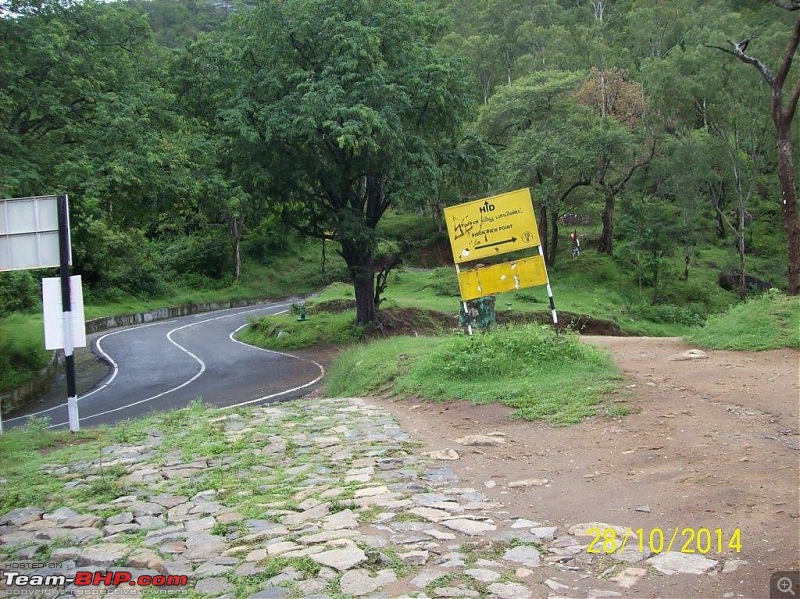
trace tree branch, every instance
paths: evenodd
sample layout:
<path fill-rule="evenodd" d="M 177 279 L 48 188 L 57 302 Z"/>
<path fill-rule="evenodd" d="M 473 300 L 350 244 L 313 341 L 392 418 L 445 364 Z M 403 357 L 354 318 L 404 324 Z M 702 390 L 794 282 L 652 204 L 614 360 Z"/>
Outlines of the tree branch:
<path fill-rule="evenodd" d="M 793 118 L 798 104 L 798 100 L 800 100 L 800 84 L 799 82 L 790 98 L 787 104 L 787 106 L 784 112 L 786 119 L 791 122 Z"/>
<path fill-rule="evenodd" d="M 652 142 L 649 155 L 634 164 L 630 169 L 625 177 L 619 181 L 616 185 L 612 185 L 612 189 L 616 195 L 623 190 L 632 177 L 635 171 L 649 163 L 653 159 L 656 146 L 656 139 L 654 135 Z"/>
<path fill-rule="evenodd" d="M 775 84 L 778 88 L 782 88 L 791 67 L 794 55 L 800 43 L 800 17 L 796 22 L 779 70 L 775 77 Z"/>
<path fill-rule="evenodd" d="M 748 43 L 753 39 L 753 35 L 737 43 L 728 40 L 728 43 L 733 47 L 733 51 L 728 51 L 744 63 L 750 64 L 756 68 L 762 75 L 767 83 L 772 87 L 775 77 L 770 68 L 760 60 L 745 53 Z"/>

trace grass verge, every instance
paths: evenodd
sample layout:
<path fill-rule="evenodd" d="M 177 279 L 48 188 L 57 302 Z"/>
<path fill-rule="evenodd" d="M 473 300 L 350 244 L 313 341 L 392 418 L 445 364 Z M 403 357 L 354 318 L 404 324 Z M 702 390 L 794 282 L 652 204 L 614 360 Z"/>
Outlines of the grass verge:
<path fill-rule="evenodd" d="M 433 400 L 466 400 L 478 404 L 499 402 L 514 409 L 514 417 L 530 420 L 544 420 L 557 425 L 571 424 L 596 414 L 606 395 L 616 387 L 619 376 L 610 356 L 600 349 L 580 344 L 576 335 L 556 335 L 549 326 L 527 325 L 468 336 L 442 337 L 399 337 L 359 346 L 343 351 L 329 370 L 327 393 L 331 396 L 383 394 L 405 396 L 419 396 Z"/>
<path fill-rule="evenodd" d="M 710 317 L 705 326 L 685 338 L 691 344 L 714 349 L 753 351 L 786 348 L 800 349 L 800 297 L 788 297 L 778 292 L 773 291 L 734 307 L 726 313 Z"/>

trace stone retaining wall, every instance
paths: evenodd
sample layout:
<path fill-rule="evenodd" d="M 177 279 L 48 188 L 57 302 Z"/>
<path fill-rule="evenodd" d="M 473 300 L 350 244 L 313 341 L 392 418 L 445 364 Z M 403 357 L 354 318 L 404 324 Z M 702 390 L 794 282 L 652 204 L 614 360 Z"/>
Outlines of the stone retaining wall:
<path fill-rule="evenodd" d="M 0 395 L 0 408 L 3 414 L 8 413 L 37 398 L 49 390 L 56 376 L 58 365 L 58 353 L 54 351 L 48 365 L 43 369 L 39 373 L 32 381 L 18 388 Z"/>
<path fill-rule="evenodd" d="M 108 317 L 102 317 L 89 320 L 85 322 L 87 335 L 106 330 L 111 329 L 218 310 L 256 305 L 271 300 L 267 298 L 253 298 L 249 299 L 240 299 L 221 302 L 210 302 L 194 304 L 187 304 L 174 307 L 162 308 L 149 311 Z M 55 378 L 57 372 L 59 352 L 54 352 L 49 365 L 39 373 L 36 378 L 19 388 L 0 395 L 0 410 L 6 414 L 37 398 L 49 390 Z"/>

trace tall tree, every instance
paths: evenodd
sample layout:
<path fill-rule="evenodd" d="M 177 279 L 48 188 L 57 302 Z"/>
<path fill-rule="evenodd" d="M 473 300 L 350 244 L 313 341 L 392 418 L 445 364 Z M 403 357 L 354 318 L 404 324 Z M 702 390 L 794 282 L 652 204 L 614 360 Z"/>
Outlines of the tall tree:
<path fill-rule="evenodd" d="M 538 225 L 546 262 L 551 266 L 555 263 L 558 240 L 559 219 L 567 210 L 567 201 L 578 187 L 591 185 L 599 150 L 598 123 L 589 110 L 575 101 L 572 95 L 582 80 L 581 73 L 554 71 L 544 71 L 520 78 L 511 85 L 501 88 L 491 99 L 481 114 L 479 125 L 492 143 L 498 148 L 502 174 L 499 186 L 504 189 L 525 186 L 534 187 L 533 195 L 538 214 Z"/>
<path fill-rule="evenodd" d="M 754 67 L 761 75 L 771 89 L 770 111 L 777 134 L 777 161 L 780 186 L 780 200 L 786 237 L 789 268 L 789 294 L 794 295 L 800 294 L 800 216 L 797 205 L 798 197 L 795 174 L 795 167 L 793 155 L 792 124 L 800 97 L 800 81 L 796 82 L 794 89 L 789 88 L 787 99 L 784 94 L 795 54 L 800 44 L 800 18 L 796 18 L 785 51 L 776 71 L 760 59 L 748 53 L 748 47 L 755 37 L 751 35 L 738 42 L 729 41 L 731 49 L 715 46 L 711 46 L 731 54 L 741 61 Z M 775 5 L 789 11 L 800 11 L 800 0 L 776 0 Z"/>
<path fill-rule="evenodd" d="M 649 140 L 642 125 L 646 104 L 644 91 L 641 84 L 626 81 L 624 69 L 600 70 L 593 67 L 576 96 L 578 101 L 592 108 L 600 120 L 600 146 L 601 150 L 592 184 L 603 194 L 602 231 L 597 249 L 602 253 L 611 254 L 613 250 L 614 230 L 614 216 L 617 197 L 624 192 L 636 171 L 647 164 L 653 157 L 655 150 L 655 138 L 651 135 Z M 597 2 L 598 12 L 604 3 Z"/>
<path fill-rule="evenodd" d="M 240 30 L 232 32 L 231 45 L 239 46 L 246 75 L 222 112 L 228 124 L 239 129 L 241 143 L 248 145 L 255 161 L 269 174 L 268 190 L 297 228 L 317 238 L 335 237 L 352 278 L 356 300 L 356 324 L 376 323 L 375 278 L 376 225 L 389 207 L 401 198 L 424 197 L 426 180 L 431 187 L 441 174 L 438 164 L 442 150 L 453 147 L 472 106 L 469 83 L 460 61 L 443 53 L 436 45 L 444 30 L 427 4 L 410 0 L 267 0 L 240 18 Z"/>

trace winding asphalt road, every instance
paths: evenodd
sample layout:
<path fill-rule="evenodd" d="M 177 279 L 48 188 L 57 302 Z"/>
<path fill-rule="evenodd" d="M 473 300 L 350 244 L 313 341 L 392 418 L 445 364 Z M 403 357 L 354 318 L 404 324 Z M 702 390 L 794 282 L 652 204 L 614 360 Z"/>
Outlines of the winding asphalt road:
<path fill-rule="evenodd" d="M 114 423 L 158 411 L 180 408 L 199 398 L 205 403 L 224 408 L 260 404 L 300 397 L 311 391 L 324 375 L 324 368 L 318 363 L 288 354 L 261 349 L 237 341 L 233 335 L 254 317 L 285 312 L 292 302 L 283 302 L 195 315 L 115 330 L 98 336 L 93 342 L 93 350 L 112 365 L 108 377 L 98 385 L 77 398 L 81 427 Z M 14 414 L 2 424 L 7 429 L 24 424 L 30 416 L 50 418 L 51 428 L 68 426 L 66 401 L 58 405 L 45 407 L 38 403 Z"/>

